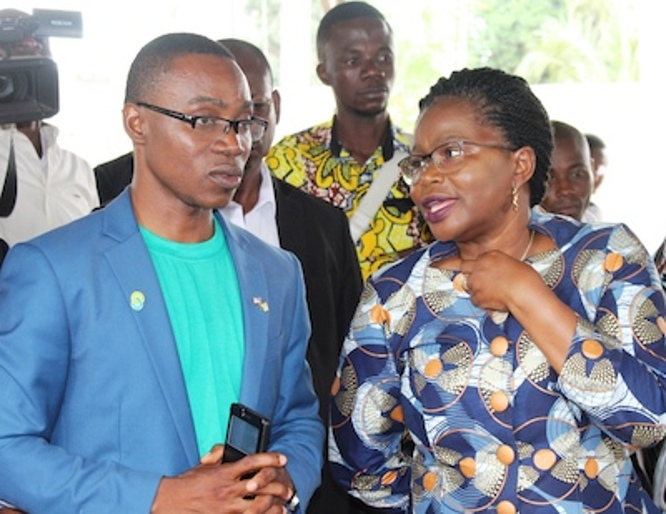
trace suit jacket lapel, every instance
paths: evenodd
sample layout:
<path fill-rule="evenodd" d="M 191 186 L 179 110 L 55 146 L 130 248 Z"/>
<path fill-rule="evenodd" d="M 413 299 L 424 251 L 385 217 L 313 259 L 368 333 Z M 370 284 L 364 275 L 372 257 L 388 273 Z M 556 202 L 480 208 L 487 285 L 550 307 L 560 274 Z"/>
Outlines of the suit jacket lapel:
<path fill-rule="evenodd" d="M 150 357 L 156 377 L 164 393 L 163 398 L 170 412 L 186 454 L 192 466 L 196 465 L 199 460 L 196 438 L 190 412 L 189 402 L 180 364 L 179 358 L 168 314 L 159 283 L 153 267 L 152 261 L 139 231 L 131 206 L 129 194 L 126 190 L 117 200 L 104 209 L 109 211 L 105 221 L 104 231 L 107 236 L 115 239 L 119 242 L 106 253 L 106 257 L 119 282 L 126 307 L 132 311 L 139 337 Z"/>
<path fill-rule="evenodd" d="M 301 202 L 290 200 L 290 187 L 276 178 L 272 177 L 273 185 L 275 193 L 277 206 L 276 215 L 280 245 L 284 249 L 291 251 L 300 256 L 309 254 L 308 249 L 305 243 L 306 239 L 302 234 L 309 232 L 306 214 L 303 210 Z"/>
<path fill-rule="evenodd" d="M 267 351 L 268 335 L 268 324 L 270 313 L 269 293 L 265 277 L 260 262 L 255 259 L 248 247 L 248 242 L 240 229 L 228 225 L 219 213 L 215 213 L 223 228 L 229 249 L 235 265 L 240 290 L 244 321 L 245 357 L 241 390 L 241 401 L 251 407 L 259 404 L 266 361 L 264 357 Z"/>

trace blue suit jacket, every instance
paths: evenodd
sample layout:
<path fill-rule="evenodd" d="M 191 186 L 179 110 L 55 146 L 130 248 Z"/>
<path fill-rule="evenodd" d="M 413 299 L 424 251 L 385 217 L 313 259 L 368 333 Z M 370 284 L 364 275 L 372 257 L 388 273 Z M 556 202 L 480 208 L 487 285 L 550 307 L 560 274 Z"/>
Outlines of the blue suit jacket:
<path fill-rule="evenodd" d="M 34 514 L 41 512 L 149 512 L 161 476 L 177 475 L 196 465 L 199 459 L 192 419 L 177 351 L 163 297 L 126 191 L 105 209 L 10 250 L 0 276 L 0 497 Z M 270 450 L 284 453 L 289 459 L 288 469 L 301 498 L 308 499 L 320 481 L 323 435 L 305 356 L 309 325 L 300 267 L 294 255 L 269 246 L 220 219 L 236 268 L 242 297 L 246 347 L 241 401 L 272 419 Z"/>

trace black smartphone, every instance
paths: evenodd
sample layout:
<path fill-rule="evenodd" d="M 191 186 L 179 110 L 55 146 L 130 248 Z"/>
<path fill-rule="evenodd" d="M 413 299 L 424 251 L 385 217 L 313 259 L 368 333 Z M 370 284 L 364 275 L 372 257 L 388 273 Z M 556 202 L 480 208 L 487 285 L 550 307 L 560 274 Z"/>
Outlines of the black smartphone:
<path fill-rule="evenodd" d="M 230 408 L 230 412 L 225 445 L 222 462 L 234 462 L 245 456 L 266 451 L 268 448 L 270 432 L 270 420 L 264 416 L 239 403 L 233 403 Z"/>

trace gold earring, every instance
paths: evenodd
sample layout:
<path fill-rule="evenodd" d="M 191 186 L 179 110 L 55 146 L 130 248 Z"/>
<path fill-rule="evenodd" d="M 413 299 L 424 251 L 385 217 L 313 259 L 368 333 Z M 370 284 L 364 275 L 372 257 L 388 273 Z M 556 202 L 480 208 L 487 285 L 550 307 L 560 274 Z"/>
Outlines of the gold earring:
<path fill-rule="evenodd" d="M 519 208 L 518 201 L 518 189 L 516 185 L 514 184 L 512 188 L 512 201 L 511 199 L 513 209 L 514 211 L 518 211 L 518 206 Z"/>

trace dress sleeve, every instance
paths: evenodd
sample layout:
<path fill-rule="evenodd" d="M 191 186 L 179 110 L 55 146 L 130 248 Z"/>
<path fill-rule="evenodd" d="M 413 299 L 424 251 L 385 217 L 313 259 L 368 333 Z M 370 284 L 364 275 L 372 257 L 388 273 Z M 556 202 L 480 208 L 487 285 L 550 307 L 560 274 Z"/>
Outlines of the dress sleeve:
<path fill-rule="evenodd" d="M 581 408 L 600 428 L 622 443 L 636 447 L 647 447 L 655 444 L 664 437 L 666 417 L 666 351 L 664 336 L 666 329 L 664 293 L 653 261 L 639 240 L 624 225 L 618 225 L 611 233 L 604 252 L 580 252 L 572 269 L 579 284 L 588 284 L 583 289 L 589 304 L 594 305 L 590 319 L 579 318 L 573 340 L 558 383 L 562 393 Z"/>
<path fill-rule="evenodd" d="M 409 507 L 410 489 L 410 467 L 408 458 L 403 450 L 405 429 L 401 399 L 399 363 L 389 342 L 392 325 L 399 320 L 391 320 L 391 310 L 381 303 L 371 279 L 366 285 L 341 353 L 337 374 L 332 388 L 331 421 L 329 435 L 329 460 L 334 478 L 341 487 L 370 506 L 384 509 L 388 512 L 404 512 Z"/>

